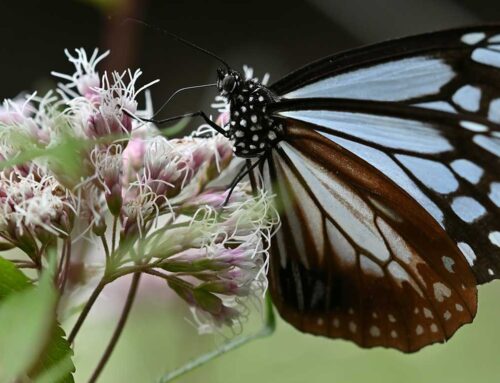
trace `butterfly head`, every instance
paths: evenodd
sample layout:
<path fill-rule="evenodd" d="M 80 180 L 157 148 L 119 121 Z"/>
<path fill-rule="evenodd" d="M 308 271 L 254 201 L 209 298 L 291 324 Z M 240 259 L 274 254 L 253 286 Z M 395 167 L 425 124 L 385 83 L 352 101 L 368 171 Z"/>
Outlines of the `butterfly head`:
<path fill-rule="evenodd" d="M 238 72 L 231 69 L 218 68 L 217 73 L 217 86 L 219 93 L 223 96 L 228 97 L 233 94 L 240 88 L 243 81 L 242 76 Z"/>

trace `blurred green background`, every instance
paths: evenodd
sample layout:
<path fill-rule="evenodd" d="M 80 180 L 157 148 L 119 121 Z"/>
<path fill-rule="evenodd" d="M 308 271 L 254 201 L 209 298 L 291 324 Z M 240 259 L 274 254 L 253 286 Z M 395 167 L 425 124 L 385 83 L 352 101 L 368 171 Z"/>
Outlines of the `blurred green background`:
<path fill-rule="evenodd" d="M 219 54 L 236 67 L 246 64 L 255 67 L 257 76 L 269 71 L 273 80 L 304 64 L 339 50 L 398 36 L 461 25 L 500 20 L 500 3 L 496 0 L 290 0 L 286 1 L 248 0 L 177 1 L 163 0 L 57 0 L 51 1 L 34 0 L 2 3 L 0 30 L 3 38 L 0 47 L 0 97 L 14 97 L 20 92 L 53 87 L 50 70 L 71 71 L 62 49 L 78 47 L 112 49 L 112 54 L 105 64 L 107 70 L 140 67 L 144 70 L 144 83 L 159 77 L 162 82 L 152 91 L 157 106 L 178 88 L 213 81 L 217 63 L 211 59 L 165 38 L 155 31 L 123 21 L 126 17 L 136 17 L 179 34 Z M 383 349 L 363 350 L 345 341 L 333 341 L 302 334 L 280 320 L 275 335 L 245 346 L 179 379 L 180 382 L 304 382 L 445 382 L 500 382 L 500 334 L 497 329 L 500 319 L 500 282 L 481 286 L 479 293 L 479 312 L 473 324 L 463 327 L 446 345 L 434 345 L 411 355 Z M 186 321 L 190 314 L 185 305 L 165 292 L 166 286 L 147 280 L 141 287 L 141 293 L 135 305 L 123 336 L 100 380 L 104 383 L 127 382 L 154 382 L 163 373 L 181 365 L 190 358 L 220 345 L 223 338 L 197 335 L 195 328 Z M 106 290 L 76 341 L 76 382 L 85 382 L 95 366 L 115 324 L 127 288 L 125 280 Z M 164 112 L 165 116 L 208 107 L 214 94 L 212 90 L 190 91 L 178 97 Z M 258 317 L 254 319 L 245 331 L 255 331 L 258 327 Z M 69 318 L 64 325 L 69 329 L 73 318 Z"/>
<path fill-rule="evenodd" d="M 500 282 L 480 287 L 478 315 L 472 324 L 462 327 L 447 343 L 430 346 L 414 354 L 404 354 L 391 350 L 379 349 L 363 350 L 351 343 L 339 340 L 329 340 L 300 333 L 283 321 L 278 321 L 277 330 L 271 337 L 255 341 L 229 353 L 182 377 L 177 381 L 186 383 L 251 382 L 281 383 L 352 382 L 393 383 L 434 382 L 438 383 L 481 382 L 500 382 L 500 334 L 498 327 L 500 316 Z M 196 330 L 184 319 L 190 317 L 187 308 L 175 298 L 170 299 L 151 292 L 152 284 L 146 283 L 134 308 L 122 339 L 102 376 L 101 382 L 155 382 L 161 374 L 180 365 L 198 353 L 209 350 L 221 343 L 221 338 L 208 335 L 198 336 Z M 101 315 L 94 315 L 84 327 L 77 340 L 75 362 L 77 367 L 76 382 L 85 382 L 98 360 L 100 350 L 104 348 L 115 322 L 119 305 L 114 315 L 108 311 L 103 317 L 102 309 L 115 299 L 105 294 L 101 304 Z M 249 326 L 248 332 L 255 330 L 256 322 Z"/>

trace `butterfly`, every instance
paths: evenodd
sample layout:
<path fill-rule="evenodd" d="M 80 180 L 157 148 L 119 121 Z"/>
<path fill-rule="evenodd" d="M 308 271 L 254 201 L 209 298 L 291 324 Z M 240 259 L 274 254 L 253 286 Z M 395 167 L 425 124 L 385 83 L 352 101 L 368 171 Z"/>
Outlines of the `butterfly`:
<path fill-rule="evenodd" d="M 430 344 L 447 340 L 463 325 L 472 321 L 477 311 L 477 285 L 500 277 L 500 25 L 442 31 L 394 40 L 336 54 L 303 67 L 268 87 L 255 80 L 247 80 L 214 53 L 196 47 L 223 62 L 217 73 L 217 89 L 230 105 L 229 124 L 221 128 L 201 112 L 182 116 L 201 116 L 217 131 L 233 141 L 235 155 L 247 159 L 246 171 L 241 172 L 236 182 L 255 168 L 260 174 L 264 187 L 274 193 L 283 225 L 272 239 L 269 278 L 273 302 L 282 317 L 299 330 L 307 333 L 352 341 L 364 348 L 379 346 L 414 352 Z"/>

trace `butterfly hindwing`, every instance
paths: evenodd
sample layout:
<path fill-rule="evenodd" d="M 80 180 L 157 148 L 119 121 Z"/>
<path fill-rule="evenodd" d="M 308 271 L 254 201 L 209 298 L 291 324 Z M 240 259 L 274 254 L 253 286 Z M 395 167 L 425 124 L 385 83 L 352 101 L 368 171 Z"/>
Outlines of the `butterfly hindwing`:
<path fill-rule="evenodd" d="M 425 111 L 419 108 L 390 103 L 349 100 L 307 99 L 280 103 L 279 107 L 286 111 L 276 113 L 287 118 L 308 123 L 308 126 L 380 170 L 420 204 L 446 231 L 457 244 L 472 267 L 478 282 L 482 283 L 500 277 L 500 197 L 498 193 L 500 186 L 500 126 L 480 118 L 465 119 L 461 116 L 437 111 Z"/>
<path fill-rule="evenodd" d="M 451 336 L 457 328 L 473 319 L 476 309 L 476 292 L 474 276 L 461 253 L 447 235 L 415 201 L 388 178 L 367 163 L 332 141 L 313 131 L 308 124 L 295 123 L 287 129 L 287 142 L 280 143 L 273 156 L 263 167 L 263 175 L 267 185 L 277 194 L 283 226 L 273 239 L 270 273 L 270 285 L 274 302 L 283 317 L 300 330 L 320 335 L 351 340 L 364 347 L 382 346 L 396 348 L 406 352 L 415 351 L 428 344 L 443 341 Z"/>

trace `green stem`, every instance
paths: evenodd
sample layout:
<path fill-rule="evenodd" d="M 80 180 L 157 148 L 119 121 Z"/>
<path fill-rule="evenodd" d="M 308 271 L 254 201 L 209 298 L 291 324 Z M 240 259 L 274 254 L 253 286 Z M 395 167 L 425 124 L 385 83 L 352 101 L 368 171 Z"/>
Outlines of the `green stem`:
<path fill-rule="evenodd" d="M 69 273 L 71 258 L 71 254 L 72 250 L 71 245 L 71 238 L 67 238 L 65 245 L 64 243 L 65 253 L 64 262 L 63 267 L 61 271 L 61 276 L 59 285 L 60 295 L 62 296 L 63 293 L 65 288 Z"/>
<path fill-rule="evenodd" d="M 103 236 L 102 234 L 101 239 L 105 253 L 106 261 L 108 262 L 110 258 L 110 252 L 107 240 L 106 239 L 104 234 Z"/>
<path fill-rule="evenodd" d="M 122 267 L 113 272 L 111 272 L 105 276 L 106 283 L 110 283 L 120 277 L 125 275 L 137 272 L 144 272 L 150 269 L 157 267 L 164 259 L 160 259 L 150 263 L 140 264 L 130 266 Z"/>
<path fill-rule="evenodd" d="M 138 272 L 134 274 L 124 307 L 120 316 L 120 318 L 111 339 L 106 348 L 97 366 L 88 382 L 89 383 L 95 383 L 106 365 L 122 333 L 132 307 L 137 291 L 140 279 L 141 274 L 142 273 Z"/>
<path fill-rule="evenodd" d="M 266 337 L 272 334 L 275 330 L 276 324 L 272 303 L 269 294 L 266 297 L 266 315 L 264 325 L 258 332 L 253 334 L 236 338 L 227 342 L 220 347 L 210 352 L 204 354 L 197 358 L 190 361 L 183 366 L 166 374 L 159 379 L 158 383 L 165 383 L 170 382 L 179 377 L 195 369 L 228 352 L 236 349 L 254 340 Z"/>
<path fill-rule="evenodd" d="M 113 255 L 116 249 L 116 237 L 118 221 L 118 217 L 115 216 L 113 219 L 112 236 L 112 243 L 111 252 Z"/>
<path fill-rule="evenodd" d="M 106 284 L 104 277 L 96 287 L 92 293 L 89 299 L 86 303 L 84 308 L 80 314 L 68 337 L 68 343 L 72 344 L 82 325 L 89 313 L 93 305 L 104 288 Z"/>

